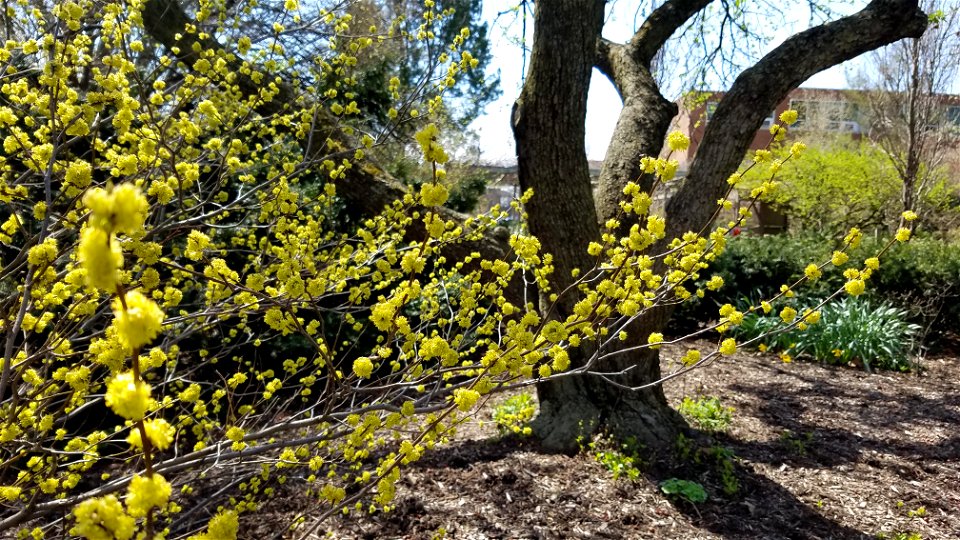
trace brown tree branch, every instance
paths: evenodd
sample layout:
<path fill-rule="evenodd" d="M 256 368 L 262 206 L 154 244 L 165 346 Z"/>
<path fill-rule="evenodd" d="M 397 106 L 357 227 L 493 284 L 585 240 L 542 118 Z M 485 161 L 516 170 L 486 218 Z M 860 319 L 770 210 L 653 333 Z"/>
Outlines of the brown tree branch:
<path fill-rule="evenodd" d="M 652 12 L 627 44 L 630 56 L 639 64 L 649 66 L 655 56 L 662 48 L 670 37 L 684 24 L 714 0 L 671 0 L 666 2 Z"/>
<path fill-rule="evenodd" d="M 716 207 L 716 200 L 726 195 L 728 176 L 736 171 L 754 136 L 771 110 L 802 82 L 819 72 L 869 51 L 907 37 L 919 37 L 927 26 L 927 16 L 919 9 L 917 0 L 874 0 L 863 10 L 850 16 L 809 29 L 790 38 L 740 75 L 718 106 L 691 167 L 686 183 L 669 202 L 667 208 L 668 238 L 676 237 L 689 230 L 699 230 Z"/>

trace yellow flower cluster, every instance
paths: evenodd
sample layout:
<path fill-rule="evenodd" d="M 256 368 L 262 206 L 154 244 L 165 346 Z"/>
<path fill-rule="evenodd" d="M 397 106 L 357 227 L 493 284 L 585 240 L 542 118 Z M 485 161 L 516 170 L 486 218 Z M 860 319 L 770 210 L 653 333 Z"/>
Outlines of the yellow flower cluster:
<path fill-rule="evenodd" d="M 123 298 L 115 298 L 112 305 L 115 316 L 114 324 L 117 330 L 120 341 L 130 350 L 136 350 L 153 340 L 161 331 L 164 318 L 164 312 L 155 302 L 138 291 L 126 292 Z"/>
<path fill-rule="evenodd" d="M 429 123 L 422 129 L 415 134 L 415 138 L 420 146 L 425 160 L 439 164 L 445 163 L 450 159 L 439 142 L 439 130 L 435 123 Z"/>
<path fill-rule="evenodd" d="M 107 390 L 105 396 L 105 402 L 115 413 L 129 420 L 142 420 L 147 411 L 152 407 L 153 402 L 150 385 L 134 377 L 132 372 L 128 371 L 118 374 L 107 383 Z"/>

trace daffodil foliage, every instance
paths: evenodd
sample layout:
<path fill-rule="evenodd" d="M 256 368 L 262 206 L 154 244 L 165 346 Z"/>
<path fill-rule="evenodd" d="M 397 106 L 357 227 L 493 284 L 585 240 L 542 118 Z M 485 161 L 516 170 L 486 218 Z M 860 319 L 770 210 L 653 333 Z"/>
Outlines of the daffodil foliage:
<path fill-rule="evenodd" d="M 241 520 L 288 482 L 319 502 L 316 519 L 293 522 L 306 535 L 332 512 L 389 509 L 402 468 L 445 440 L 490 392 L 546 379 L 587 373 L 604 355 L 629 353 L 615 345 L 649 309 L 704 294 L 694 281 L 724 246 L 731 225 L 669 241 L 663 219 L 650 211 L 652 197 L 631 182 L 624 191 L 622 218 L 635 224 L 621 237 L 617 220 L 588 248 L 597 263 L 578 271 L 576 287 L 552 292 L 554 300 L 574 298 L 573 314 L 564 319 L 516 290 L 550 291 L 551 257 L 523 228 L 509 236 L 498 256 L 455 247 L 483 245 L 506 214 L 501 208 L 470 219 L 444 210 L 446 153 L 430 117 L 442 110 L 444 91 L 477 65 L 460 34 L 433 58 L 440 74 L 407 87 L 394 76 L 383 87 L 391 102 L 385 118 L 364 113 L 355 76 L 383 44 L 434 38 L 431 27 L 450 15 L 426 0 L 420 26 L 413 33 L 377 16 L 368 3 L 234 2 L 203 0 L 187 9 L 170 0 L 76 0 L 50 2 L 7 2 L 6 41 L 0 49 L 0 255 L 3 364 L 0 388 L 0 530 L 38 538 L 60 530 L 91 539 L 154 537 L 234 538 Z M 358 177 L 378 181 L 380 171 L 367 155 L 398 132 L 410 133 L 432 175 L 416 193 L 404 193 L 351 228 L 337 222 L 337 212 Z M 727 338 L 713 350 L 684 357 L 683 370 L 736 351 L 737 343 Z M 665 182 L 677 171 L 670 158 L 647 158 L 643 165 Z M 866 273 L 851 274 L 850 294 L 860 293 Z M 651 333 L 640 348 L 661 346 L 664 336 Z M 674 150 L 690 142 L 678 133 L 668 140 Z M 736 324 L 736 313 L 728 310 L 717 326 Z M 312 36 L 307 57 L 300 35 Z M 785 322 L 800 323 L 796 313 L 784 313 Z"/>

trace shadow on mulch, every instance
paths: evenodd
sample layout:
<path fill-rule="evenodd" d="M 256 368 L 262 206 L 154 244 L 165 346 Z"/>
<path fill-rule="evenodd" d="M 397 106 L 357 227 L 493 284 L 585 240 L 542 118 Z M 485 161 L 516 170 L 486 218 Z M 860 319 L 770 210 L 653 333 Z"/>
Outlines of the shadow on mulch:
<path fill-rule="evenodd" d="M 816 512 L 782 486 L 747 467 L 735 463 L 734 472 L 740 484 L 739 492 L 728 498 L 713 497 L 706 502 L 696 505 L 680 500 L 672 503 L 675 510 L 684 515 L 692 526 L 732 540 L 751 539 L 870 539 L 874 536 L 831 520 Z M 426 469 L 471 468 L 479 464 L 498 462 L 517 452 L 531 452 L 542 455 L 563 455 L 540 447 L 535 441 L 510 437 L 463 441 L 435 450 L 410 468 L 422 470 Z M 713 493 L 722 493 L 720 481 L 711 470 L 711 464 L 673 461 L 659 463 L 644 470 L 644 477 L 649 484 L 648 488 L 658 492 L 661 482 L 672 478 L 697 478 Z M 419 498 L 407 498 L 386 518 L 398 533 L 412 531 L 429 513 Z M 509 471 L 488 480 L 490 487 L 496 489 L 517 489 L 516 499 L 524 498 L 523 479 L 515 473 Z M 554 465 L 535 471 L 539 474 L 556 474 L 562 472 Z M 720 438 L 717 444 L 740 448 L 736 441 Z M 481 529 L 496 530 L 495 524 L 479 524 Z M 701 441 L 710 440 L 711 434 L 694 437 Z"/>
<path fill-rule="evenodd" d="M 395 509 L 387 513 L 356 513 L 332 518 L 322 526 L 332 539 L 430 539 L 442 532 L 451 540 L 669 539 L 673 540 L 868 539 L 914 531 L 926 540 L 960 538 L 956 517 L 960 508 L 960 402 L 960 363 L 954 359 L 931 361 L 929 374 L 866 374 L 855 370 L 800 363 L 784 365 L 775 358 L 741 354 L 666 389 L 672 404 L 687 396 L 718 396 L 736 410 L 728 433 L 691 435 L 688 453 L 646 465 L 638 482 L 616 480 L 588 451 L 573 456 L 545 451 L 531 439 L 491 437 L 495 426 L 461 432 L 460 438 L 424 454 L 423 458 L 406 469 L 398 485 Z M 710 498 L 698 505 L 665 497 L 659 485 L 673 477 L 702 483 Z M 274 512 L 278 523 L 295 511 L 311 515 L 311 503 L 291 495 Z M 724 462 L 730 467 L 726 479 L 734 477 L 739 486 L 733 495 L 724 495 Z M 671 359 L 682 357 L 685 345 L 669 350 Z M 247 538 L 263 538 L 261 529 L 250 529 Z M 269 532 L 282 536 L 274 526 Z M 477 416 L 489 418 L 489 410 Z"/>
<path fill-rule="evenodd" d="M 801 540 L 826 539 L 873 539 L 873 535 L 838 523 L 818 513 L 781 485 L 743 465 L 735 464 L 733 470 L 740 484 L 739 491 L 729 498 L 719 499 L 715 496 L 696 506 L 684 501 L 673 501 L 674 508 L 686 516 L 692 525 L 728 539 L 778 539 Z M 682 467 L 671 472 L 649 473 L 645 476 L 656 488 L 664 481 L 674 477 L 693 478 L 699 466 L 692 469 Z M 698 479 L 713 493 L 722 493 L 722 489 L 715 479 L 708 480 L 702 476 Z"/>
<path fill-rule="evenodd" d="M 786 440 L 740 443 L 729 441 L 741 456 L 758 462 L 785 462 L 811 468 L 832 468 L 841 464 L 858 462 L 865 449 L 894 455 L 921 463 L 960 458 L 960 435 L 947 440 L 930 443 L 913 440 L 909 441 L 865 436 L 862 432 L 840 427 L 826 427 L 803 419 L 811 403 L 833 402 L 838 407 L 847 407 L 844 415 L 854 417 L 859 425 L 873 430 L 905 430 L 928 421 L 960 425 L 960 392 L 938 397 L 907 395 L 897 392 L 895 387 L 888 391 L 876 389 L 865 392 L 797 373 L 779 370 L 783 375 L 809 384 L 801 388 L 794 384 L 761 385 L 741 383 L 732 385 L 731 390 L 753 396 L 759 405 L 757 416 L 769 425 L 784 430 Z M 796 451 L 784 459 L 782 445 L 793 438 Z M 829 371 L 843 368 L 821 367 Z"/>

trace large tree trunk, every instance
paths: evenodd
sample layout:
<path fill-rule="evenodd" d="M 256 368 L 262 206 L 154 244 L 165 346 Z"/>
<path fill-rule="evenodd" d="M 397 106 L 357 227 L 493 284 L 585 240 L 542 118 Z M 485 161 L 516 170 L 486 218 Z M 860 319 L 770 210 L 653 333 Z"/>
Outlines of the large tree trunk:
<path fill-rule="evenodd" d="M 517 144 L 519 181 L 522 189 L 534 189 L 534 197 L 527 207 L 530 231 L 539 238 L 544 250 L 554 256 L 553 291 L 562 291 L 572 282 L 571 271 L 575 268 L 588 269 L 594 262 L 586 251 L 588 243 L 599 238 L 600 233 L 584 148 L 586 97 L 603 18 L 604 2 L 600 0 L 556 0 L 535 3 L 534 42 L 526 82 L 514 110 L 513 126 Z M 667 404 L 659 386 L 640 392 L 629 392 L 589 375 L 542 382 L 537 387 L 541 410 L 534 427 L 545 446 L 562 450 L 575 449 L 578 437 L 600 429 L 610 429 L 617 434 L 641 435 L 640 443 L 658 445 L 672 443 L 679 417 Z M 619 383 L 658 380 L 660 373 L 656 355 L 646 354 L 620 357 L 618 364 L 641 366 Z M 562 320 L 569 315 L 576 298 L 568 294 L 553 313 Z M 582 366 L 584 351 L 573 362 Z M 546 293 L 542 293 L 541 306 L 547 307 Z"/>
<path fill-rule="evenodd" d="M 571 269 L 593 266 L 586 253 L 587 244 L 600 236 L 597 221 L 615 215 L 621 191 L 626 182 L 638 179 L 637 163 L 643 154 L 657 155 L 675 107 L 664 100 L 648 70 L 654 55 L 674 31 L 710 0 L 669 0 L 655 10 L 630 42 L 620 46 L 601 40 L 603 0 L 557 0 L 535 3 L 534 41 L 527 79 L 514 110 L 513 126 L 517 144 L 520 187 L 536 191 L 528 208 L 530 231 L 540 239 L 544 251 L 554 254 L 553 291 L 564 290 L 571 282 Z M 668 239 L 702 227 L 716 209 L 716 200 L 727 193 L 726 178 L 736 170 L 763 119 L 792 89 L 817 72 L 903 37 L 921 35 L 926 21 L 915 0 L 877 0 L 855 15 L 802 32 L 784 43 L 739 77 L 719 106 L 701 144 L 686 183 L 667 205 Z M 576 448 L 578 437 L 603 429 L 618 437 L 632 436 L 650 449 L 670 445 L 683 420 L 669 408 L 659 385 L 639 391 L 625 390 L 660 380 L 657 353 L 651 353 L 611 356 L 595 369 L 608 373 L 625 373 L 609 382 L 589 374 L 561 378 L 538 384 L 541 411 L 533 426 L 547 447 L 568 450 Z M 591 189 L 584 149 L 586 96 L 592 67 L 596 65 L 615 83 L 625 103 L 601 177 L 596 203 Z M 665 308 L 649 313 L 628 330 L 634 343 L 666 325 L 672 310 Z M 563 298 L 553 316 L 566 318 L 576 298 Z"/>

